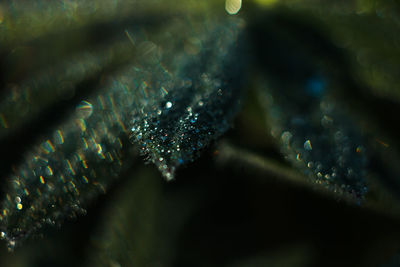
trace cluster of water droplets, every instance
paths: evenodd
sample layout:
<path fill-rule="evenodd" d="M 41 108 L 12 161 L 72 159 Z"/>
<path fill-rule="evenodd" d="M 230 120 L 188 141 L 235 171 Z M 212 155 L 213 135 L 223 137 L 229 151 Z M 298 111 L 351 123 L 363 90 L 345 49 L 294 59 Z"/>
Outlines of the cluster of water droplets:
<path fill-rule="evenodd" d="M 367 162 L 366 149 L 363 145 L 363 138 L 357 127 L 338 104 L 326 94 L 328 87 L 323 77 L 314 77 L 309 80 L 315 84 L 308 84 L 302 88 L 293 88 L 287 92 L 275 94 L 275 90 L 267 89 L 264 100 L 268 103 L 268 111 L 272 126 L 271 131 L 272 135 L 280 140 L 282 152 L 290 162 L 301 170 L 314 182 L 322 185 L 337 193 L 350 195 L 356 199 L 362 199 L 367 191 L 366 180 L 366 166 Z"/>
<path fill-rule="evenodd" d="M 117 177 L 130 166 L 138 147 L 160 170 L 167 179 L 172 179 L 176 167 L 198 158 L 200 150 L 228 129 L 240 103 L 240 84 L 242 67 L 238 63 L 238 36 L 242 28 L 242 20 L 233 18 L 220 18 L 205 16 L 202 20 L 181 16 L 157 31 L 134 25 L 125 30 L 125 40 L 132 48 L 124 47 L 129 53 L 135 52 L 137 56 L 131 63 L 106 78 L 92 95 L 87 96 L 66 119 L 44 136 L 27 151 L 22 161 L 6 179 L 7 187 L 0 208 L 0 228 L 1 238 L 5 239 L 11 249 L 22 240 L 47 225 L 60 225 L 65 219 L 86 213 L 85 208 L 89 201 L 102 192 Z M 129 135 L 135 146 L 129 143 Z M 117 53 L 114 48 L 109 53 Z"/>
<path fill-rule="evenodd" d="M 223 133 L 229 128 L 240 103 L 242 74 L 238 54 L 239 49 L 237 39 L 241 29 L 240 20 L 230 20 L 226 25 L 213 27 L 207 20 L 203 25 L 197 25 L 203 29 L 214 28 L 205 35 L 197 35 L 196 50 L 190 49 L 185 49 L 180 53 L 175 54 L 173 60 L 168 59 L 151 68 L 152 72 L 156 71 L 158 80 L 154 80 L 141 85 L 143 91 L 140 105 L 133 106 L 131 125 L 131 138 L 133 142 L 138 143 L 143 154 L 147 156 L 149 160 L 155 164 L 167 179 L 172 179 L 177 166 L 193 161 L 204 147 Z"/>

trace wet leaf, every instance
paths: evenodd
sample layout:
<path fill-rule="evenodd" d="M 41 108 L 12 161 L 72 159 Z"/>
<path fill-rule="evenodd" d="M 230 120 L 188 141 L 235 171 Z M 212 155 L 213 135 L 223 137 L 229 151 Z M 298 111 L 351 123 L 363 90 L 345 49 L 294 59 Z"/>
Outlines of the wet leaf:
<path fill-rule="evenodd" d="M 23 82 L 7 95 L 2 105 L 4 136 L 10 136 L 9 129 L 16 131 L 29 120 L 38 116 L 57 103 L 62 96 L 53 90 L 53 86 L 68 80 L 72 90 L 81 89 L 66 105 L 76 105 L 56 122 L 51 121 L 48 130 L 43 130 L 24 152 L 23 158 L 5 179 L 7 185 L 1 207 L 0 221 L 2 238 L 7 240 L 10 250 L 22 240 L 37 232 L 46 225 L 59 225 L 67 218 L 75 217 L 86 212 L 85 207 L 115 179 L 134 162 L 137 148 L 128 142 L 128 134 L 146 157 L 154 162 L 167 179 L 172 179 L 176 168 L 199 157 L 201 151 L 229 128 L 240 103 L 242 68 L 237 39 L 242 27 L 242 21 L 225 15 L 221 17 L 212 14 L 204 15 L 177 14 L 156 27 L 146 24 L 127 24 L 120 28 L 120 37 L 115 41 L 101 48 L 100 52 L 81 54 L 79 59 L 60 63 L 56 68 L 49 67 Z M 82 89 L 82 85 L 87 76 L 97 75 L 102 70 L 111 75 L 102 77 L 98 83 L 88 83 L 93 89 Z M 23 7 L 15 6 L 17 28 L 32 16 L 25 13 Z M 48 35 L 56 24 L 43 26 L 38 21 L 39 35 Z M 91 23 L 98 23 L 98 19 L 92 18 L 90 14 L 83 13 Z M 57 19 L 69 20 L 61 9 Z M 87 3 L 77 4 L 77 10 L 85 10 Z M 21 107 L 27 108 L 23 114 L 14 114 Z M 6 15 L 6 28 L 12 24 Z M 142 3 L 145 7 L 150 8 L 151 4 Z M 99 2 L 101 9 L 108 7 Z M 36 93 L 49 98 L 36 97 Z M 101 10 L 94 15 L 101 15 Z"/>
<path fill-rule="evenodd" d="M 290 33 L 290 27 L 281 26 L 278 31 L 276 26 L 286 23 L 293 23 L 290 19 L 278 18 L 272 15 L 254 23 L 250 28 L 254 41 L 255 50 L 260 51 L 257 58 L 259 66 L 257 70 L 262 78 L 257 83 L 256 92 L 260 106 L 264 108 L 271 134 L 281 143 L 281 151 L 285 158 L 305 174 L 313 183 L 321 184 L 340 195 L 349 194 L 356 200 L 362 199 L 367 191 L 367 158 L 364 138 L 361 133 L 360 128 L 350 115 L 351 111 L 343 108 L 332 96 L 332 91 L 336 90 L 326 62 L 322 62 L 310 52 L 322 48 L 314 47 L 310 44 L 306 48 L 302 48 L 302 38 Z M 280 53 L 276 53 L 278 45 L 282 49 Z"/>
<path fill-rule="evenodd" d="M 231 20 L 218 22 L 207 19 L 198 23 L 193 22 L 187 29 L 182 22 L 173 29 L 180 31 L 180 37 L 177 42 L 177 48 L 171 53 L 164 53 L 162 60 L 154 59 L 156 63 L 139 70 L 133 70 L 131 77 L 145 75 L 149 78 L 138 84 L 139 89 L 135 96 L 132 110 L 131 131 L 131 138 L 134 142 L 139 144 L 143 154 L 148 156 L 150 161 L 155 163 L 164 176 L 168 179 L 172 179 L 176 168 L 197 158 L 199 154 L 208 144 L 230 128 L 233 118 L 239 107 L 242 95 L 241 91 L 244 72 L 244 63 L 238 45 L 238 37 L 241 27 L 241 20 Z M 171 45 L 173 33 L 167 32 L 169 45 Z M 145 44 L 148 49 L 156 50 L 153 44 Z M 133 81 L 120 83 L 124 86 L 129 86 Z M 179 49 L 183 49 L 183 53 L 179 53 Z"/>

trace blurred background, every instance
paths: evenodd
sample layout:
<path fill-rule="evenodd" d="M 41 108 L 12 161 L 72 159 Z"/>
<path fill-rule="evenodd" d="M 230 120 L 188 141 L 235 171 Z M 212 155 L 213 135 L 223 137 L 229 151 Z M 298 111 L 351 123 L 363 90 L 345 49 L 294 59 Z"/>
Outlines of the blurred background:
<path fill-rule="evenodd" d="M 174 181 L 167 182 L 152 164 L 144 164 L 144 158 L 134 151 L 125 153 L 126 168 L 118 174 L 118 179 L 108 183 L 104 194 L 93 196 L 82 191 L 86 215 L 68 219 L 57 227 L 45 226 L 12 252 L 8 252 L 6 242 L 0 243 L 0 267 L 45 266 L 268 266 L 400 266 L 400 193 L 398 128 L 400 111 L 400 5 L 399 1 L 359 0 L 269 0 L 184 2 L 154 1 L 134 3 L 123 1 L 116 7 L 105 1 L 42 1 L 16 3 L 8 0 L 0 4 L 0 175 L 2 179 L 2 199 L 7 193 L 7 178 L 24 159 L 24 155 L 45 134 L 64 121 L 84 96 L 97 94 L 96 88 L 111 74 L 116 73 L 134 57 L 111 45 L 122 40 L 131 41 L 125 25 L 145 28 L 149 34 L 182 14 L 194 14 L 193 19 L 202 19 L 201 14 L 214 13 L 218 16 L 236 16 L 244 20 L 245 55 L 228 55 L 239 58 L 237 64 L 243 64 L 246 97 L 242 101 L 242 108 L 229 131 L 205 150 L 200 159 L 178 170 Z M 309 182 L 302 171 L 286 161 L 279 141 L 270 134 L 274 123 L 266 103 L 260 101 L 259 89 L 274 85 L 278 93 L 295 84 L 301 88 L 317 72 L 329 85 L 329 95 L 349 119 L 345 127 L 352 127 L 362 136 L 368 160 L 366 177 L 369 190 L 361 202 L 336 194 Z M 296 111 L 294 102 L 276 107 L 289 114 Z"/>

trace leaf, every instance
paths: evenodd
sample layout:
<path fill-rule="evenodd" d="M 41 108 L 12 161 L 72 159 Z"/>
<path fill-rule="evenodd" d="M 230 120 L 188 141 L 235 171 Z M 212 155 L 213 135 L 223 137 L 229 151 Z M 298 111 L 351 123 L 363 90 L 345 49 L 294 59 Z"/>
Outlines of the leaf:
<path fill-rule="evenodd" d="M 272 15 L 263 17 L 263 23 L 259 21 L 249 28 L 252 33 L 255 50 L 261 51 L 257 58 L 263 78 L 259 78 L 259 84 L 256 90 L 260 105 L 265 108 L 271 133 L 281 143 L 281 151 L 285 158 L 300 170 L 316 184 L 321 184 L 340 195 L 348 194 L 358 201 L 362 200 L 367 190 L 366 178 L 367 172 L 367 157 L 364 137 L 350 115 L 350 111 L 343 108 L 340 103 L 332 97 L 332 91 L 336 90 L 334 80 L 328 68 L 312 52 L 329 47 L 308 47 L 302 43 L 303 38 L 292 34 L 286 25 L 293 23 L 292 19 L 277 18 Z M 278 30 L 274 30 L 274 25 L 285 25 Z M 315 33 L 304 33 L 305 36 L 313 34 L 314 39 L 318 38 Z"/>
<path fill-rule="evenodd" d="M 184 23 L 174 26 L 174 31 L 180 31 L 179 41 L 173 41 L 174 33 L 166 32 L 170 37 L 167 42 L 176 42 L 176 47 L 173 53 L 165 53 L 162 60 L 142 69 L 133 69 L 131 77 L 143 75 L 149 77 L 139 84 L 139 90 L 136 95 L 132 113 L 131 128 L 131 138 L 134 142 L 139 144 L 143 154 L 148 155 L 150 161 L 154 163 L 167 179 L 172 179 L 176 170 L 179 166 L 192 161 L 198 157 L 201 150 L 231 127 L 232 120 L 237 111 L 240 104 L 243 73 L 243 64 L 237 45 L 237 39 L 241 28 L 240 21 L 230 19 L 222 22 L 207 19 L 198 23 L 193 21 L 187 29 Z M 122 86 L 132 84 L 132 81 L 121 82 Z M 153 44 L 145 44 L 151 49 L 156 50 Z M 189 28 L 195 28 L 194 32 Z"/>
<path fill-rule="evenodd" d="M 297 2 L 289 0 L 283 3 L 289 16 L 295 20 L 303 20 L 304 24 L 297 28 L 302 29 L 312 24 L 317 31 L 310 32 L 304 31 L 296 36 L 303 44 L 308 39 L 324 38 L 329 42 L 319 47 L 309 46 L 309 55 L 324 66 L 325 75 L 328 74 L 330 86 L 329 93 L 334 101 L 340 104 L 339 110 L 343 109 L 367 139 L 365 144 L 369 158 L 368 169 L 369 182 L 375 180 L 386 188 L 384 192 L 400 196 L 400 182 L 398 178 L 399 168 L 398 162 L 400 145 L 398 135 L 399 115 L 400 111 L 398 83 L 399 77 L 397 65 L 399 60 L 398 32 L 399 28 L 399 4 L 395 1 L 368 0 L 362 1 L 343 1 L 326 3 L 322 1 L 311 1 Z"/>
<path fill-rule="evenodd" d="M 73 110 L 66 114 L 58 123 L 51 121 L 47 130 L 39 131 L 37 140 L 24 153 L 23 159 L 6 178 L 7 185 L 1 205 L 0 223 L 1 237 L 6 240 L 11 250 L 23 240 L 47 225 L 60 225 L 64 220 L 85 213 L 87 205 L 125 170 L 135 162 L 135 150 L 128 140 L 129 130 L 132 139 L 140 148 L 158 167 L 167 178 L 171 179 L 177 167 L 198 157 L 202 149 L 228 129 L 240 103 L 240 85 L 242 65 L 235 62 L 237 39 L 242 24 L 240 20 L 226 16 L 219 18 L 213 14 L 198 16 L 180 13 L 157 27 L 146 24 L 127 24 L 118 29 L 124 39 L 119 38 L 104 48 L 104 54 L 93 53 L 86 59 L 78 59 L 77 64 L 61 63 L 72 73 L 65 75 L 61 67 L 53 69 L 54 76 L 47 70 L 27 81 L 34 87 L 21 86 L 22 96 L 29 96 L 29 92 L 44 94 L 61 80 L 69 79 L 74 87 L 88 73 L 98 74 L 98 69 L 113 74 L 97 83 L 89 83 L 93 88 L 79 92 L 68 104 L 73 105 L 75 101 L 80 100 Z M 47 102 L 40 98 L 13 97 L 9 95 L 2 105 L 12 121 L 13 112 L 8 112 L 16 102 L 20 106 L 27 102 L 33 112 L 32 117 L 46 109 L 40 104 L 53 106 L 57 103 L 59 96 L 50 96 Z M 30 118 L 29 112 L 21 116 L 15 115 L 23 126 Z M 15 19 L 23 24 L 31 15 L 22 13 Z M 51 30 L 55 25 L 47 25 L 39 35 L 52 34 Z M 83 10 L 87 3 L 77 6 Z M 1 32 L 2 38 L 9 33 Z M 63 15 L 59 19 L 70 19 Z"/>
<path fill-rule="evenodd" d="M 83 206 L 96 195 L 105 191 L 106 186 L 132 163 L 125 163 L 132 160 L 135 153 L 128 146 L 125 123 L 126 119 L 124 101 L 130 95 L 130 91 L 122 91 L 110 86 L 97 95 L 89 98 L 77 106 L 71 117 L 61 124 L 47 136 L 36 144 L 25 155 L 24 160 L 8 178 L 8 185 L 1 207 L 0 223 L 3 237 L 8 241 L 10 247 L 38 230 L 45 224 L 58 225 L 66 218 L 85 213 Z"/>
<path fill-rule="evenodd" d="M 368 91 L 372 91 L 375 95 L 387 98 L 398 102 L 400 97 L 397 85 L 399 82 L 399 73 L 396 67 L 400 57 L 398 46 L 398 38 L 397 34 L 400 24 L 400 9 L 397 1 L 371 0 L 362 0 L 336 1 L 328 3 L 319 0 L 313 1 L 296 1 L 288 0 L 283 3 L 294 10 L 310 14 L 317 19 L 321 29 L 338 47 L 343 48 L 348 52 L 349 70 L 358 80 L 362 80 L 366 87 L 361 89 Z M 368 27 L 364 26 L 368 23 Z"/>

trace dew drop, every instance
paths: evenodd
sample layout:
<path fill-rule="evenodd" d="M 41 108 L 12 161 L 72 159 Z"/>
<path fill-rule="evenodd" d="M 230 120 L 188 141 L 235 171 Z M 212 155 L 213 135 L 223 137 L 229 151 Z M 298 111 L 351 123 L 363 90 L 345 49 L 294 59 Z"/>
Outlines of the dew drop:
<path fill-rule="evenodd" d="M 80 118 L 85 119 L 89 118 L 92 114 L 93 112 L 93 107 L 91 103 L 87 101 L 82 101 L 77 107 L 77 113 Z"/>
<path fill-rule="evenodd" d="M 305 141 L 304 145 L 304 149 L 307 151 L 311 151 L 312 149 L 311 141 L 310 140 L 306 140 L 308 141 Z"/>

